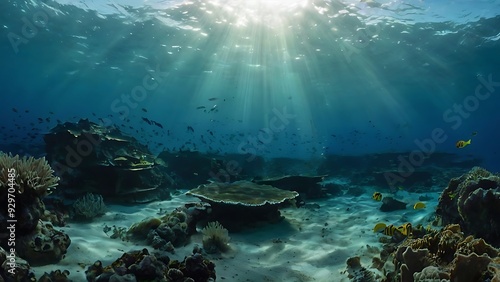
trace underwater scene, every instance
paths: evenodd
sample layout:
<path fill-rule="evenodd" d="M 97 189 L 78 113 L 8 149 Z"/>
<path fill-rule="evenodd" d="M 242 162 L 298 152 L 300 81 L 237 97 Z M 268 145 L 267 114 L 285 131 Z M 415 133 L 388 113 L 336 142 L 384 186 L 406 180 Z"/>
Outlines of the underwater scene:
<path fill-rule="evenodd" d="M 143 0 L 1 0 L 0 5 L 0 108 L 0 282 L 48 281 L 105 282 L 161 281 L 182 282 L 228 281 L 233 282 L 335 282 L 408 281 L 500 282 L 500 1 L 496 0 Z"/>

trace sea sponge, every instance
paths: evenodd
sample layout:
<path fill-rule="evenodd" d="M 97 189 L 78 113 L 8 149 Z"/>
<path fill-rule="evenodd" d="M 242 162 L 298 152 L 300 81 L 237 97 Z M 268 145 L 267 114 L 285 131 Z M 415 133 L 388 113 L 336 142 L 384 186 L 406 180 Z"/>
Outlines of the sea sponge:
<path fill-rule="evenodd" d="M 23 157 L 22 158 L 18 155 L 12 156 L 11 154 L 7 154 L 0 152 L 0 187 L 7 187 L 10 179 L 9 174 L 14 175 L 14 183 L 18 192 L 22 194 L 27 190 L 34 191 L 39 197 L 43 197 L 50 193 L 50 190 L 58 185 L 59 177 L 53 175 L 54 172 L 48 163 L 45 158 Z M 15 173 L 11 173 L 9 169 L 14 169 Z"/>
<path fill-rule="evenodd" d="M 201 230 L 201 232 L 203 235 L 202 244 L 203 242 L 203 247 L 207 253 L 225 252 L 229 250 L 228 242 L 230 241 L 230 237 L 228 235 L 228 230 L 223 227 L 220 223 L 216 221 L 217 222 L 209 222 L 206 227 Z"/>

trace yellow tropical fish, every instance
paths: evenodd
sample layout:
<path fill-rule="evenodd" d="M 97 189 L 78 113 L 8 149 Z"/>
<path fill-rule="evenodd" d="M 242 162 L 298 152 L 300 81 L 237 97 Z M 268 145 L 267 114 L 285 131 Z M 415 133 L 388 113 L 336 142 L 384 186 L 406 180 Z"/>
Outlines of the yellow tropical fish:
<path fill-rule="evenodd" d="M 415 203 L 413 207 L 415 210 L 420 209 L 426 208 L 426 207 L 425 203 L 421 202 L 416 202 L 418 203 Z"/>
<path fill-rule="evenodd" d="M 390 236 L 393 236 L 395 231 L 398 229 L 393 225 L 392 224 L 386 227 L 385 228 L 383 232 L 383 234 Z"/>
<path fill-rule="evenodd" d="M 385 223 L 377 223 L 373 229 L 373 232 L 379 232 L 381 230 L 385 229 L 386 225 Z"/>
<path fill-rule="evenodd" d="M 449 192 L 448 191 L 448 195 L 451 200 L 453 200 L 455 198 L 456 194 L 457 193 Z"/>
<path fill-rule="evenodd" d="M 379 192 L 374 192 L 372 196 L 373 199 L 377 201 L 381 201 L 382 199 L 382 194 Z"/>
<path fill-rule="evenodd" d="M 471 144 L 471 139 L 467 140 L 469 141 L 460 140 L 456 142 L 456 148 L 464 148 L 466 146 Z"/>
<path fill-rule="evenodd" d="M 412 234 L 412 224 L 410 223 L 405 223 L 397 228 L 404 236 L 408 236 Z"/>

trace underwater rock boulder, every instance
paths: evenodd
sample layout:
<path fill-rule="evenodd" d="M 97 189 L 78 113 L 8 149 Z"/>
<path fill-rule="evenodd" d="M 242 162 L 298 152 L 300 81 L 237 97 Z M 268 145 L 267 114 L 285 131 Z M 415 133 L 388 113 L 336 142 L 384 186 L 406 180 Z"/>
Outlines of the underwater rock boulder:
<path fill-rule="evenodd" d="M 247 223 L 259 221 L 269 221 L 274 222 L 280 219 L 279 207 L 290 201 L 294 201 L 299 194 L 297 192 L 279 189 L 269 185 L 260 185 L 253 182 L 243 180 L 230 183 L 219 183 L 215 182 L 203 185 L 189 191 L 185 194 L 194 196 L 211 205 L 212 211 L 208 216 L 208 221 L 218 221 L 229 229 L 233 229 L 241 227 Z"/>
<path fill-rule="evenodd" d="M 82 119 L 78 122 L 59 124 L 43 137 L 46 144 L 47 159 L 61 179 L 61 190 L 66 197 L 77 198 L 87 193 L 97 193 L 102 195 L 105 200 L 111 200 L 121 202 L 144 202 L 161 199 L 168 197 L 165 187 L 168 181 L 164 174 L 155 162 L 155 157 L 151 154 L 146 146 L 141 144 L 134 138 L 122 134 L 118 128 L 101 126 L 86 119 Z"/>
<path fill-rule="evenodd" d="M 394 197 L 384 197 L 382 200 L 382 204 L 380 208 L 380 210 L 384 212 L 388 212 L 398 210 L 402 210 L 406 209 L 406 207 L 407 203 L 403 202 L 393 198 Z"/>
<path fill-rule="evenodd" d="M 465 234 L 469 234 L 483 238 L 495 246 L 500 246 L 500 205 L 500 177 L 480 167 L 475 167 L 467 173 L 457 178 L 451 179 L 448 186 L 443 191 L 439 199 L 436 213 L 441 220 L 443 224 L 459 223 Z"/>

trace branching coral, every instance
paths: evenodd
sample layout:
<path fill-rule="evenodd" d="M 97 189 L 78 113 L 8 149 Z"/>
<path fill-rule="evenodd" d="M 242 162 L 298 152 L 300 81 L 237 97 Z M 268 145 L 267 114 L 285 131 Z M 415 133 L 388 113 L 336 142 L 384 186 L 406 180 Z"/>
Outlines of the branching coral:
<path fill-rule="evenodd" d="M 0 152 L 0 187 L 7 187 L 9 179 L 9 169 L 15 169 L 14 177 L 14 181 L 16 188 L 19 193 L 23 193 L 28 189 L 34 191 L 39 197 L 43 197 L 49 193 L 51 188 L 53 188 L 58 185 L 59 178 L 53 175 L 54 172 L 48 163 L 45 158 L 23 157 L 22 158 L 18 155 L 13 156 L 10 154 L 5 154 Z"/>
<path fill-rule="evenodd" d="M 223 227 L 220 223 L 216 221 L 217 222 L 209 222 L 206 227 L 201 230 L 203 237 L 202 241 L 203 247 L 207 253 L 226 252 L 229 248 L 228 243 L 230 239 L 228 234 L 228 230 Z"/>
<path fill-rule="evenodd" d="M 86 220 L 94 218 L 101 215 L 105 214 L 106 210 L 106 207 L 104 203 L 103 199 L 101 195 L 96 195 L 89 193 L 75 201 L 73 205 L 74 215 L 75 219 L 82 219 Z"/>

